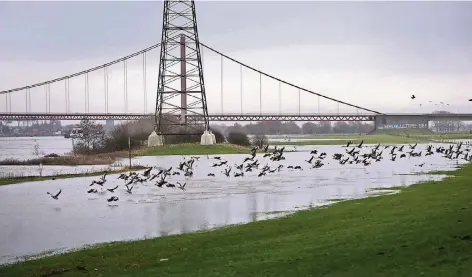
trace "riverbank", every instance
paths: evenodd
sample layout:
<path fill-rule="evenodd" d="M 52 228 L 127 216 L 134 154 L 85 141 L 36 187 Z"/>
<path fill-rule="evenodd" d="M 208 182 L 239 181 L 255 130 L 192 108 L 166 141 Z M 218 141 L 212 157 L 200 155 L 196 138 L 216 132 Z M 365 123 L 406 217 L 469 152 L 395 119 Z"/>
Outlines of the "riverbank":
<path fill-rule="evenodd" d="M 354 133 L 324 134 L 302 135 L 273 135 L 269 137 L 276 139 L 287 139 L 285 138 L 298 139 L 302 138 L 305 139 L 349 139 L 366 137 L 371 136 L 382 136 L 380 135 L 389 136 L 404 136 L 421 137 L 427 139 L 472 139 L 472 133 L 465 132 L 445 133 L 437 133 L 429 130 L 407 129 L 395 131 L 393 130 L 379 130 L 374 132 L 370 134 L 364 133 Z"/>
<path fill-rule="evenodd" d="M 131 155 L 132 157 L 141 156 L 153 156 L 176 155 L 188 155 L 233 154 L 245 154 L 250 153 L 250 148 L 231 144 L 202 145 L 195 143 L 187 143 L 185 144 L 173 144 L 150 148 L 144 147 L 138 149 L 132 150 Z M 44 157 L 33 159 L 24 160 L 10 159 L 0 160 L 0 166 L 31 165 L 62 165 L 66 166 L 79 165 L 109 165 L 123 158 L 127 158 L 129 155 L 128 151 L 117 151 L 117 152 L 98 154 L 84 155 L 68 155 L 53 157 Z"/>
<path fill-rule="evenodd" d="M 435 141 L 438 142 L 459 139 L 467 140 L 472 139 L 472 134 L 403 134 L 397 133 L 399 134 L 353 134 L 331 135 L 322 135 L 298 137 L 290 136 L 277 138 L 279 139 L 283 139 L 283 141 L 270 141 L 270 144 L 275 145 L 345 145 L 348 141 L 352 141 L 354 143 L 360 143 L 363 139 L 365 144 L 390 144 L 423 143 L 430 143 Z M 300 139 L 304 139 L 301 141 L 296 141 Z"/>
<path fill-rule="evenodd" d="M 0 178 L 0 186 L 28 182 L 32 182 L 49 180 L 60 179 L 76 178 L 80 177 L 99 176 L 103 175 L 106 171 L 109 174 L 113 174 L 131 171 L 136 170 L 141 170 L 147 168 L 144 166 L 136 165 L 131 167 L 127 166 L 119 170 L 105 170 L 89 172 L 82 173 L 76 174 L 61 174 L 53 176 L 30 176 L 14 177 Z"/>
<path fill-rule="evenodd" d="M 128 151 L 117 151 L 117 152 L 98 154 L 85 155 L 73 154 L 60 156 L 44 157 L 32 159 L 22 160 L 14 159 L 10 159 L 0 160 L 0 165 L 8 166 L 21 165 L 62 165 L 66 166 L 71 165 L 107 165 L 112 164 L 119 159 L 128 157 Z M 133 152 L 131 156 L 136 156 Z"/>
<path fill-rule="evenodd" d="M 0 276 L 51 276 L 66 272 L 64 276 L 215 276 L 375 276 L 468 276 L 472 269 L 472 220 L 469 213 L 472 208 L 472 165 L 468 164 L 441 181 L 424 182 L 401 189 L 401 193 L 339 202 L 327 208 L 317 208 L 298 212 L 290 216 L 282 218 L 217 229 L 212 231 L 178 235 L 138 241 L 101 244 L 95 247 L 65 254 L 0 267 Z"/>
<path fill-rule="evenodd" d="M 427 139 L 422 139 L 407 137 L 387 135 L 383 134 L 373 135 L 354 135 L 349 136 L 322 136 L 302 137 L 303 141 L 297 140 L 301 138 L 291 137 L 290 140 L 286 139 L 282 141 L 269 141 L 269 144 L 274 145 L 346 145 L 350 140 L 355 144 L 359 144 L 363 139 L 365 144 L 401 144 L 408 143 L 427 142 Z"/>
<path fill-rule="evenodd" d="M 227 154 L 250 154 L 250 148 L 227 143 L 212 145 L 201 145 L 197 143 L 187 143 L 185 144 L 175 144 L 165 145 L 157 147 L 137 149 L 134 153 L 139 156 L 153 156 L 176 155 L 194 155 Z"/>

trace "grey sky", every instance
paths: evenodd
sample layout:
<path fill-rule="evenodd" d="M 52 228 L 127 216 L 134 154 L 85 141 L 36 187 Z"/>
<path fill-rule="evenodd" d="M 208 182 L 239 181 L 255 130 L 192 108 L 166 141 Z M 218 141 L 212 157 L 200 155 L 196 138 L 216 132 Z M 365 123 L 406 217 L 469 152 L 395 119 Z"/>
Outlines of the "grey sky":
<path fill-rule="evenodd" d="M 467 26 L 472 26 L 472 2 L 297 2 L 201 1 L 197 1 L 197 17 L 202 41 L 216 43 L 215 47 L 231 50 L 286 44 L 364 44 L 391 43 L 393 47 L 409 48 L 419 54 L 425 50 L 440 50 L 470 47 L 472 43 L 472 34 Z M 139 49 L 160 41 L 163 2 L 156 2 L 18 2 L 0 2 L 0 54 L 2 59 L 34 59 L 47 60 L 74 57 L 88 57 L 108 52 L 110 47 L 115 48 L 117 52 Z M 239 35 L 246 33 L 245 37 L 234 36 L 230 41 L 217 41 L 213 37 L 235 31 Z M 280 35 L 268 36 L 263 29 L 276 30 Z"/>
<path fill-rule="evenodd" d="M 403 85 L 396 88 L 406 95 L 411 94 L 412 88 L 422 91 L 424 96 L 428 95 L 427 81 L 445 83 L 441 78 L 456 78 L 448 85 L 454 92 L 446 100 L 451 101 L 460 96 L 471 97 L 472 73 L 472 2 L 311 2 L 197 1 L 197 17 L 201 41 L 230 55 L 243 58 L 249 63 L 277 73 L 281 78 L 293 80 L 301 77 L 292 70 L 310 71 L 310 76 L 319 76 L 327 71 L 338 75 L 351 87 L 355 86 L 346 78 L 361 71 L 376 72 L 386 78 L 401 78 Z M 67 61 L 82 61 L 85 68 L 95 66 L 93 62 L 116 58 L 159 42 L 162 22 L 162 2 L 0 2 L 0 64 L 30 64 L 30 68 L 7 69 L 16 72 L 29 71 L 33 62 L 36 66 Z M 328 83 L 319 85 L 301 79 L 304 85 L 314 89 L 333 88 L 332 94 L 340 98 L 344 97 L 342 89 Z M 381 100 L 363 99 L 355 102 L 368 104 L 373 108 L 386 106 Z M 281 60 L 263 56 L 277 48 L 287 49 L 277 56 Z M 370 90 L 376 85 L 379 91 L 386 90 L 383 83 L 372 84 L 373 74 L 364 81 L 371 84 Z M 49 75 L 44 72 L 41 76 L 57 77 L 58 72 L 51 71 Z M 0 77 L 0 89 L 7 89 L 1 83 L 10 82 Z M 289 51 L 298 47 L 304 47 L 303 56 L 299 50 Z M 402 107 L 400 100 L 395 99 L 398 110 Z M 442 90 L 430 94 L 446 93 L 447 87 Z M 17 80 L 14 85 L 23 85 L 22 80 Z M 285 72 L 280 68 L 291 68 L 291 72 Z M 8 70 L 2 65 L 0 72 Z M 405 76 L 423 79 L 418 81 Z M 27 76 L 23 82 L 30 82 Z M 350 100 L 351 95 L 344 95 Z"/>

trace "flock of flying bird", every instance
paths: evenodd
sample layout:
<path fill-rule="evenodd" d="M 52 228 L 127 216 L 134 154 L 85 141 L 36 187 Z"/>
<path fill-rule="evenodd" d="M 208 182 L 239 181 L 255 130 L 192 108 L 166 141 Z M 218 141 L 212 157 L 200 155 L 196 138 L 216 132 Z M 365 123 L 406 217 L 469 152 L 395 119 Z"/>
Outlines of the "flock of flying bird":
<path fill-rule="evenodd" d="M 440 102 L 439 103 L 441 105 L 451 106 L 448 103 Z M 413 93 L 410 98 L 413 100 L 417 98 L 416 97 Z M 434 103 L 435 107 L 436 105 L 437 107 L 438 103 Z M 467 100 L 470 102 L 472 102 L 472 99 Z M 429 101 L 429 103 L 433 103 L 433 101 Z M 419 106 L 422 106 L 422 103 L 420 103 Z"/>
<path fill-rule="evenodd" d="M 411 145 L 388 145 L 382 146 L 379 144 L 372 147 L 365 147 L 363 139 L 357 146 L 351 141 L 346 144 L 344 153 L 333 153 L 332 159 L 342 165 L 351 164 L 361 164 L 368 167 L 373 162 L 380 162 L 387 154 L 389 160 L 393 161 L 400 160 L 404 158 L 412 158 L 437 154 L 441 155 L 445 158 L 452 160 L 462 159 L 469 162 L 472 162 L 472 155 L 469 148 L 464 148 L 462 143 L 450 145 L 448 147 L 428 145 L 425 150 L 425 153 L 416 150 L 417 144 Z M 285 160 L 284 152 L 285 147 L 269 149 L 269 144 L 262 148 L 263 154 L 258 156 L 257 153 L 258 147 L 252 148 L 249 156 L 244 159 L 241 163 L 233 166 L 227 164 L 228 162 L 217 156 L 212 158 L 213 162 L 212 168 L 224 167 L 221 173 L 228 177 L 244 177 L 245 173 L 257 171 L 257 176 L 260 177 L 281 171 L 285 165 L 275 163 Z M 168 188 L 186 190 L 186 181 L 183 185 L 180 182 L 170 183 L 171 176 L 180 175 L 185 176 L 187 180 L 193 177 L 194 167 L 194 163 L 201 158 L 193 156 L 188 159 L 184 158 L 173 172 L 173 167 L 166 169 L 151 167 L 147 168 L 143 173 L 133 172 L 120 174 L 117 178 L 124 181 L 126 193 L 131 194 L 134 187 L 140 184 L 152 184 L 160 188 L 166 187 Z M 92 182 L 86 192 L 90 194 L 97 193 L 104 193 L 108 192 L 113 193 L 118 189 L 119 184 L 112 188 L 105 188 L 107 172 L 101 178 Z M 318 150 L 311 150 L 309 159 L 304 161 L 309 164 L 309 169 L 316 169 L 324 166 L 324 160 L 328 156 L 326 152 L 318 153 Z M 302 165 L 289 165 L 285 168 L 292 170 L 303 170 Z M 58 193 L 54 194 L 47 192 L 53 199 L 57 200 L 62 191 L 60 189 Z M 115 202 L 120 199 L 116 196 L 112 196 L 106 199 L 109 202 Z M 208 173 L 207 177 L 214 177 L 216 173 Z M 362 153 L 360 151 L 367 148 L 371 149 Z M 260 166 L 260 162 L 265 162 L 265 166 Z M 424 163 L 416 165 L 422 167 Z M 269 166 L 269 160 L 273 166 Z M 154 169 L 157 173 L 152 173 Z"/>

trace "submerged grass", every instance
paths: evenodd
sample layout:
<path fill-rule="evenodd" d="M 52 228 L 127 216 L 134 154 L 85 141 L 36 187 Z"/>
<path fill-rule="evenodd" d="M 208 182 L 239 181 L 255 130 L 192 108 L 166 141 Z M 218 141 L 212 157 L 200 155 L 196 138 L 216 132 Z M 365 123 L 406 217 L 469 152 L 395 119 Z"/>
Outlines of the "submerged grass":
<path fill-rule="evenodd" d="M 175 144 L 165 145 L 157 147 L 139 149 L 135 153 L 140 156 L 146 156 L 169 155 L 194 155 L 217 154 L 245 154 L 250 153 L 249 147 L 245 147 L 231 144 L 202 145 L 195 143 L 187 143 L 185 144 Z"/>
<path fill-rule="evenodd" d="M 118 170 L 105 170 L 86 172 L 82 173 L 70 174 L 60 174 L 52 176 L 26 176 L 10 177 L 0 178 L 0 186 L 3 185 L 15 184 L 19 183 L 30 182 L 50 180 L 57 179 L 64 179 L 81 177 L 94 176 L 98 176 L 102 175 L 106 172 L 110 173 L 109 174 L 125 172 L 133 170 L 139 170 L 147 168 L 140 165 L 136 165 L 130 167 L 128 166 Z"/>
<path fill-rule="evenodd" d="M 403 188 L 400 193 L 362 199 L 342 201 L 329 207 L 301 211 L 283 218 L 218 229 L 210 232 L 201 232 L 137 241 L 102 244 L 93 248 L 0 267 L 0 276 L 65 276 L 111 276 L 115 277 L 142 276 L 420 276 L 470 276 L 472 269 L 472 163 L 455 171 L 454 175 L 440 181 L 430 181 Z"/>

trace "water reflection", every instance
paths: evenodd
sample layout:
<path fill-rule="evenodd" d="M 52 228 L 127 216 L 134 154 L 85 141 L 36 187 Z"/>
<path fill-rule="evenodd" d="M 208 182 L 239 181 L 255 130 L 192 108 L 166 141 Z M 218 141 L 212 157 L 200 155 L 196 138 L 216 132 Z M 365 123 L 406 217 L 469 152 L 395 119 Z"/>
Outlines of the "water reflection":
<path fill-rule="evenodd" d="M 362 165 L 341 165 L 330 158 L 332 154 L 342 150 L 337 146 L 311 146 L 328 154 L 324 167 L 310 170 L 305 161 L 310 155 L 306 152 L 286 153 L 286 160 L 279 162 L 285 165 L 302 165 L 303 171 L 285 169 L 280 172 L 257 178 L 258 172 L 246 173 L 244 178 L 226 177 L 221 172 L 223 168 L 212 168 L 212 156 L 203 156 L 195 165 L 194 177 L 190 179 L 178 175 L 170 177 L 171 182 L 187 182 L 187 191 L 156 187 L 150 184 L 139 185 L 133 189 L 133 195 L 126 194 L 122 180 L 115 179 L 118 175 L 110 175 L 105 187 L 120 186 L 115 193 L 121 200 L 112 206 L 105 200 L 111 193 L 92 197 L 86 193 L 88 186 L 95 177 L 90 177 L 26 183 L 0 187 L 0 263 L 14 261 L 17 256 L 40 252 L 45 250 L 71 248 L 101 242 L 134 239 L 189 232 L 218 226 L 248 222 L 268 218 L 267 213 L 295 210 L 325 204 L 326 200 L 365 197 L 368 189 L 376 187 L 388 187 L 415 183 L 422 180 L 437 179 L 442 176 L 422 175 L 397 175 L 399 174 L 442 169 L 451 169 L 456 165 L 456 161 L 447 160 L 437 155 L 426 157 L 403 159 L 399 162 L 393 162 L 387 159 L 367 167 Z M 137 157 L 136 162 L 162 167 L 177 166 L 182 159 L 181 155 L 161 157 Z M 241 162 L 246 155 L 219 155 L 231 165 Z M 47 191 L 54 192 L 63 188 L 63 192 L 57 201 L 46 195 Z M 277 165 L 259 156 L 261 167 L 268 163 L 273 169 Z M 210 172 L 215 173 L 216 177 L 207 177 Z M 415 166 L 425 161 L 423 168 Z"/>

